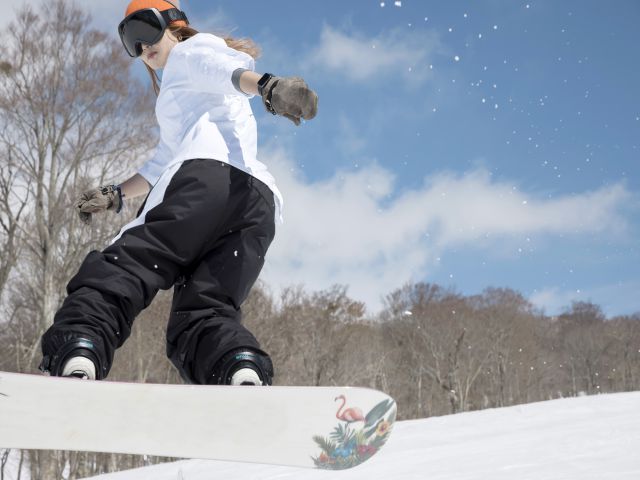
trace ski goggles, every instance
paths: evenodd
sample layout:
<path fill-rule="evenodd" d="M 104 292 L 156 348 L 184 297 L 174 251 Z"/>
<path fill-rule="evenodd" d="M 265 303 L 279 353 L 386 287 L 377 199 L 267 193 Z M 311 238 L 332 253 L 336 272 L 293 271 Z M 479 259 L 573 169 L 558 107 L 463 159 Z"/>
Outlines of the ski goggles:
<path fill-rule="evenodd" d="M 188 25 L 188 20 L 185 13 L 176 8 L 160 11 L 155 8 L 149 8 L 137 11 L 126 17 L 118 26 L 118 32 L 124 47 L 128 54 L 132 57 L 139 57 L 142 53 L 143 44 L 149 45 L 153 45 L 161 40 L 165 30 L 169 24 L 175 21 L 185 21 Z"/>

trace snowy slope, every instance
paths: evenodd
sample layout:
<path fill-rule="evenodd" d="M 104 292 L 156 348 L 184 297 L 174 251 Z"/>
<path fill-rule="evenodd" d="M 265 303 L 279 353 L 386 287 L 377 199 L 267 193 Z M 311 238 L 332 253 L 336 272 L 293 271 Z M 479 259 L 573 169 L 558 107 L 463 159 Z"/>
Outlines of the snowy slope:
<path fill-rule="evenodd" d="M 101 480 L 201 480 L 222 479 L 299 480 L 358 479 L 499 480 L 503 479 L 524 480 L 636 480 L 640 479 L 640 392 L 565 399 L 398 423 L 386 447 L 370 461 L 352 470 L 340 472 L 330 472 L 269 466 L 206 461 L 186 461 L 95 477 Z"/>

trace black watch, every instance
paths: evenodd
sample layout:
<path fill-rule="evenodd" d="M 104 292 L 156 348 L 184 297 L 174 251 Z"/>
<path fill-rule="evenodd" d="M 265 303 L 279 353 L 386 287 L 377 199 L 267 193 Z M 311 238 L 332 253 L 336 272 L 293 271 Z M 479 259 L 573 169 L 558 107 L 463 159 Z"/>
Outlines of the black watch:
<path fill-rule="evenodd" d="M 266 85 L 269 81 L 270 79 L 274 77 L 274 75 L 270 73 L 265 73 L 260 79 L 257 84 L 258 90 L 260 96 L 263 96 L 263 90 Z"/>
<path fill-rule="evenodd" d="M 110 185 L 101 187 L 101 191 L 102 195 L 107 195 L 110 193 L 116 194 L 119 198 L 119 206 L 115 213 L 119 213 L 122 209 L 123 205 L 123 198 L 126 196 L 122 192 L 121 185 Z"/>

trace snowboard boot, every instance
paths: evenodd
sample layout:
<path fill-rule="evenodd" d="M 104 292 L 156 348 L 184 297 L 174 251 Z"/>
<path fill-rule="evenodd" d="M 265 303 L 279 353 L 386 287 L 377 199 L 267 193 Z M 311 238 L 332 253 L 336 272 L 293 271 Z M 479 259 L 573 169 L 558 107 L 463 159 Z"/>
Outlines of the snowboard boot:
<path fill-rule="evenodd" d="M 269 357 L 265 354 L 259 351 L 245 348 L 240 348 L 227 353 L 217 362 L 213 370 L 211 383 L 219 385 L 250 385 L 255 386 L 268 385 L 272 385 L 273 370 L 273 366 Z"/>

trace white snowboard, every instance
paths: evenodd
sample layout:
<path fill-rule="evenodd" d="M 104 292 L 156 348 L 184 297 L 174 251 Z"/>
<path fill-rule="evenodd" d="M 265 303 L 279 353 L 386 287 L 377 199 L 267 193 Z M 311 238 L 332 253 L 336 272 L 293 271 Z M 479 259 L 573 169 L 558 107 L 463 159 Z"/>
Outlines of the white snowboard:
<path fill-rule="evenodd" d="M 363 388 L 339 387 L 246 387 L 137 384 L 102 381 L 92 381 L 0 372 L 0 448 L 92 451 L 222 460 L 332 469 L 351 468 L 374 456 L 388 438 L 397 413 L 394 399 L 379 391 Z"/>

